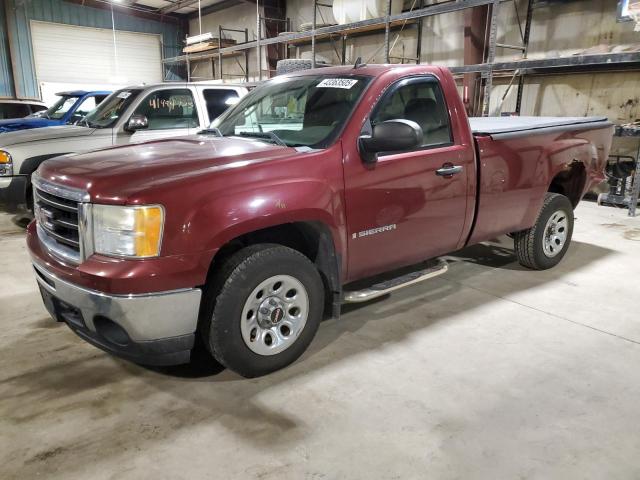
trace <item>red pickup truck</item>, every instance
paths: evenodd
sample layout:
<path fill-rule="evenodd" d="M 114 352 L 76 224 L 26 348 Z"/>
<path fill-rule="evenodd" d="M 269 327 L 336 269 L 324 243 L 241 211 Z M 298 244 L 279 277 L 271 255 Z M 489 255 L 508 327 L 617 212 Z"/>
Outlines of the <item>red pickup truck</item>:
<path fill-rule="evenodd" d="M 468 118 L 449 70 L 431 66 L 369 65 L 308 70 L 273 79 L 259 86 L 198 135 L 112 148 L 45 161 L 33 177 L 35 220 L 28 228 L 28 246 L 44 302 L 51 315 L 97 347 L 138 363 L 161 365 L 187 363 L 196 351 L 247 377 L 259 376 L 284 367 L 299 357 L 311 342 L 323 317 L 338 316 L 342 302 L 362 302 L 446 271 L 446 263 L 433 258 L 509 232 L 513 236 L 517 258 L 526 268 L 547 269 L 558 263 L 568 249 L 573 229 L 573 210 L 587 190 L 602 179 L 614 127 L 604 118 Z"/>

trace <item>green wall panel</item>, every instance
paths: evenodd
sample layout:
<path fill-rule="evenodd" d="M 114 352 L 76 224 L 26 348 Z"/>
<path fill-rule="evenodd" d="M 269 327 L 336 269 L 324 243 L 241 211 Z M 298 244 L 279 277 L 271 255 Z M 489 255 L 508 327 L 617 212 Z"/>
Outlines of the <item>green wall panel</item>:
<path fill-rule="evenodd" d="M 0 96 L 8 96 L 15 95 L 21 98 L 39 98 L 39 93 L 35 71 L 30 33 L 30 21 L 34 20 L 73 25 L 108 29 L 112 27 L 110 10 L 95 8 L 61 0 L 2 0 L 0 4 L 6 3 L 7 22 L 6 29 L 4 19 L 5 9 L 1 7 L 2 13 L 0 19 L 2 30 L 6 30 L 6 35 L 0 35 Z M 116 29 L 125 31 L 160 34 L 162 38 L 164 57 L 172 57 L 180 54 L 182 40 L 186 33 L 175 23 L 146 19 L 125 14 L 116 10 L 114 16 Z M 16 74 L 12 77 L 12 65 L 8 45 L 9 38 L 14 51 Z M 177 80 L 174 74 L 165 73 L 167 79 Z M 13 86 L 13 77 L 17 79 Z"/>

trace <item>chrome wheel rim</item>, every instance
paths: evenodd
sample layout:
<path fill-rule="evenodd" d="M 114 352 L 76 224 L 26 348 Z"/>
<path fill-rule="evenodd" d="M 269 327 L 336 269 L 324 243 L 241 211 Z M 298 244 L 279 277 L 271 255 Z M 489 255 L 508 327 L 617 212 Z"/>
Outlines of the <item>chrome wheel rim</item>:
<path fill-rule="evenodd" d="M 304 328 L 307 321 L 309 310 L 309 299 L 307 291 L 300 281 L 290 275 L 277 275 L 269 278 L 260 283 L 252 292 L 246 300 L 242 311 L 241 324 L 241 331 L 244 342 L 250 350 L 257 354 L 267 356 L 280 353 L 293 345 Z"/>
<path fill-rule="evenodd" d="M 568 227 L 567 213 L 562 210 L 558 210 L 553 213 L 547 222 L 544 230 L 543 247 L 544 254 L 549 258 L 552 258 L 558 255 L 563 249 L 567 239 Z"/>

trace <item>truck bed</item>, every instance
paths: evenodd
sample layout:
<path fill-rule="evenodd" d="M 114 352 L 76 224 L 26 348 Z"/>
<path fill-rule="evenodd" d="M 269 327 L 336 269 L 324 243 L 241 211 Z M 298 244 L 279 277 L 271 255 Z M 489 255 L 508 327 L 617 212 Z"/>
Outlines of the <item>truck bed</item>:
<path fill-rule="evenodd" d="M 550 133 L 554 131 L 589 129 L 608 126 L 611 124 L 606 117 L 545 117 L 523 116 L 513 116 L 509 117 L 470 117 L 469 122 L 473 135 L 488 135 L 494 138 L 503 138 L 528 134 L 546 133 Z"/>

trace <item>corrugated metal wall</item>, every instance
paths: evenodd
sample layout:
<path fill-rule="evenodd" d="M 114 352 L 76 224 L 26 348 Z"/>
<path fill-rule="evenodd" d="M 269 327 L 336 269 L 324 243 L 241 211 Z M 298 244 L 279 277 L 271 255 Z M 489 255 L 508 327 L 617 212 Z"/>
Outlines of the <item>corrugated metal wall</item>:
<path fill-rule="evenodd" d="M 9 97 L 13 95 L 13 81 L 11 71 L 11 62 L 8 47 L 8 38 L 6 26 L 6 20 L 4 4 L 0 1 L 0 97 Z"/>
<path fill-rule="evenodd" d="M 15 76 L 18 80 L 15 91 L 10 84 L 0 91 L 0 95 L 15 96 L 22 98 L 39 98 L 39 93 L 33 58 L 33 53 L 30 35 L 30 20 L 35 20 L 81 26 L 110 29 L 112 27 L 110 11 L 57 0 L 3 0 L 6 6 L 8 34 L 17 59 Z M 114 16 L 116 29 L 127 31 L 158 34 L 162 35 L 164 57 L 170 57 L 180 54 L 180 45 L 185 33 L 176 23 L 165 23 L 124 14 L 116 11 Z M 8 53 L 8 45 L 0 41 L 0 81 L 4 81 L 5 69 L 11 79 L 9 67 L 11 63 Z M 8 63 L 2 63 L 6 56 Z"/>

